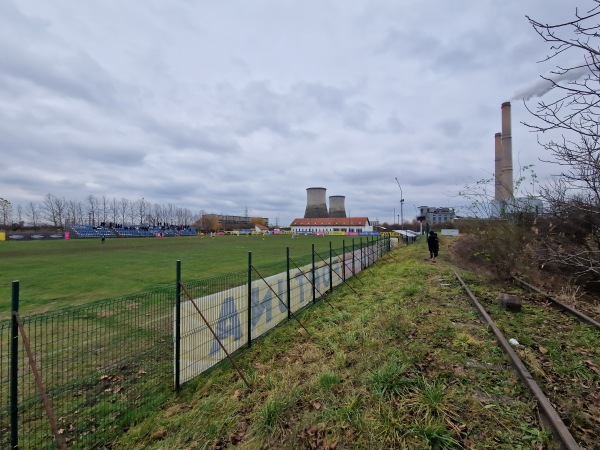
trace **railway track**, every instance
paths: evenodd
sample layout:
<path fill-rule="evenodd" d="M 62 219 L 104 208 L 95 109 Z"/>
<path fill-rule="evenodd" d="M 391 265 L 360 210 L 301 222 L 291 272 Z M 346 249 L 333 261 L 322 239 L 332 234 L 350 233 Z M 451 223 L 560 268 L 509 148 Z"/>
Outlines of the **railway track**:
<path fill-rule="evenodd" d="M 600 322 L 591 317 L 564 303 L 549 294 L 544 292 L 520 278 L 513 276 L 513 280 L 515 280 L 517 284 L 529 290 L 538 294 L 551 303 L 551 305 L 571 315 L 580 321 L 600 330 Z"/>
<path fill-rule="evenodd" d="M 470 298 L 481 319 L 493 332 L 499 344 L 504 350 L 522 382 L 526 385 L 536 400 L 544 426 L 550 430 L 564 449 L 600 449 L 600 322 L 557 300 L 521 279 L 514 278 L 521 288 L 526 289 L 521 312 L 513 312 L 503 309 L 495 298 L 488 294 L 479 299 L 455 271 L 455 276 Z"/>

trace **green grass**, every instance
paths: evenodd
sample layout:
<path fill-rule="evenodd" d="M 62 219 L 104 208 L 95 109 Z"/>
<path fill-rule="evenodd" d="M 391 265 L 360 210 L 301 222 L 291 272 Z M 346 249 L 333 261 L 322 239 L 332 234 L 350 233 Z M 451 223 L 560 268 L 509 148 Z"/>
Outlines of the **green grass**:
<path fill-rule="evenodd" d="M 114 449 L 249 448 L 345 448 L 476 449 L 555 448 L 541 428 L 530 399 L 495 344 L 490 331 L 481 324 L 475 329 L 457 329 L 453 323 L 470 323 L 475 319 L 468 300 L 457 283 L 447 286 L 453 270 L 440 258 L 435 265 L 428 261 L 424 242 L 392 253 L 350 282 L 352 289 L 342 286 L 316 305 L 301 312 L 298 317 L 310 332 L 305 332 L 293 321 L 278 327 L 237 356 L 237 362 L 253 383 L 252 389 L 245 389 L 227 362 L 186 384 L 179 396 L 168 401 L 160 411 L 130 429 L 113 444 Z M 469 366 L 467 360 L 499 364 L 493 371 Z M 476 395 L 480 392 L 498 395 L 484 402 Z M 220 405 L 207 413 L 206 404 Z M 506 405 L 495 398 L 511 400 Z M 458 339 L 459 333 L 470 334 Z"/>
<path fill-rule="evenodd" d="M 87 303 L 91 301 L 131 294 L 175 283 L 176 261 L 181 260 L 182 279 L 186 281 L 246 269 L 248 262 L 248 253 L 252 252 L 253 265 L 257 267 L 280 263 L 279 271 L 285 270 L 286 247 L 290 247 L 290 258 L 300 264 L 307 264 L 313 242 L 317 252 L 326 259 L 329 255 L 329 242 L 339 254 L 344 240 L 347 250 L 352 247 L 352 239 L 339 236 L 321 237 L 304 236 L 293 239 L 288 235 L 268 236 L 263 240 L 261 236 L 184 237 L 158 239 L 150 238 L 107 239 L 103 245 L 99 239 L 86 239 L 62 241 L 52 241 L 0 242 L 0 319 L 8 319 L 11 305 L 12 282 L 18 279 L 20 290 L 20 310 L 22 314 L 38 313 Z M 358 249 L 361 238 L 353 238 Z"/>
<path fill-rule="evenodd" d="M 297 314 L 308 333 L 295 321 L 284 323 L 233 356 L 253 386 L 248 390 L 227 360 L 185 384 L 178 393 L 147 407 L 133 423 L 115 422 L 119 426 L 109 447 L 116 449 L 248 448 L 321 448 L 500 449 L 559 448 L 540 426 L 537 409 L 487 328 L 477 321 L 467 296 L 453 278 L 453 269 L 444 250 L 436 263 L 429 261 L 424 242 L 393 252 L 332 293 L 325 300 Z M 174 281 L 174 260 L 182 259 L 183 279 L 201 277 L 187 266 L 201 267 L 205 275 L 221 273 L 207 257 L 212 245 L 216 262 L 224 251 L 241 259 L 231 264 L 229 271 L 246 269 L 248 251 L 253 251 L 254 263 L 259 266 L 285 261 L 285 247 L 290 245 L 292 259 L 309 254 L 313 241 L 322 255 L 328 254 L 329 238 L 269 237 L 264 241 L 259 237 L 226 237 L 220 240 L 182 239 L 183 247 L 167 256 L 167 239 L 150 239 L 130 245 L 149 245 L 144 251 L 134 252 L 134 258 L 145 253 L 163 258 L 168 269 L 162 281 L 156 271 L 147 288 Z M 589 366 L 588 371 L 598 366 L 597 335 L 579 326 L 577 345 L 588 348 L 589 356 L 577 358 Z M 495 313 L 508 315 L 505 327 L 524 330 L 539 322 L 536 315 L 524 311 L 521 322 L 496 307 Z M 587 418 L 575 415 L 582 405 L 576 403 L 570 416 L 573 426 L 595 427 Z M 561 349 L 549 331 L 546 340 L 537 344 L 548 348 L 548 358 Z M 495 303 L 496 292 L 484 292 L 485 286 L 473 286 Z M 84 241 L 78 244 L 93 250 L 103 244 Z M 588 378 L 572 373 L 576 381 L 588 383 Z M 0 265 L 4 266 L 5 250 L 0 245 Z M 185 250 L 196 258 L 174 255 Z M 242 239 L 240 250 L 229 249 Z M 341 239 L 332 245 L 341 248 Z M 152 264 L 142 263 L 151 272 Z M 133 258 L 129 264 L 141 265 Z M 103 245 L 118 244 L 112 240 Z"/>

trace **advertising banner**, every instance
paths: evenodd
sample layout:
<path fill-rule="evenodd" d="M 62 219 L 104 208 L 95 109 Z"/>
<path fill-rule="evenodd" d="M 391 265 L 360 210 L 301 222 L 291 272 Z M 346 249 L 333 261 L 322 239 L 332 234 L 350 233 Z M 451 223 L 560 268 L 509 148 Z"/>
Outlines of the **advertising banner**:
<path fill-rule="evenodd" d="M 58 232 L 54 233 L 33 233 L 35 234 L 27 233 L 12 233 L 8 235 L 8 239 L 13 241 L 28 240 L 56 240 L 63 239 L 63 233 Z"/>
<path fill-rule="evenodd" d="M 218 341 L 231 353 L 247 344 L 249 340 L 257 338 L 288 318 L 288 302 L 291 315 L 313 301 L 313 276 L 312 265 L 308 265 L 290 270 L 290 291 L 287 293 L 287 271 L 264 279 L 254 280 L 251 285 L 251 294 L 249 299 L 247 285 L 239 286 L 217 293 L 181 303 L 180 382 L 184 383 L 221 361 L 226 355 Z M 332 288 L 344 282 L 343 277 L 349 278 L 363 269 L 364 263 L 361 259 L 360 251 L 347 253 L 332 260 L 331 271 L 328 263 L 322 262 L 316 265 L 314 273 L 314 290 L 316 299 L 323 296 Z M 217 340 L 197 310 L 201 312 L 218 338 Z M 372 262 L 376 256 L 370 254 L 369 258 Z"/>

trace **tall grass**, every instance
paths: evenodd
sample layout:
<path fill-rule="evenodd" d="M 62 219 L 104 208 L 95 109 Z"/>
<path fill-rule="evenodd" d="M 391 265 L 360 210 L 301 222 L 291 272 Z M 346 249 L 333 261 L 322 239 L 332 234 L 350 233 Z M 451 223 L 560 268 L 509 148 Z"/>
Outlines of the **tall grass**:
<path fill-rule="evenodd" d="M 219 382 L 233 370 L 226 363 L 186 385 L 182 397 L 174 399 L 164 409 L 120 438 L 113 448 L 134 449 L 226 448 L 385 448 L 436 449 L 483 448 L 503 449 L 548 447 L 549 437 L 540 432 L 532 439 L 532 431 L 539 430 L 536 414 L 510 368 L 501 366 L 497 371 L 486 371 L 485 375 L 467 365 L 466 360 L 474 358 L 453 342 L 453 323 L 466 323 L 474 317 L 459 286 L 439 282 L 449 279 L 452 269 L 446 265 L 444 253 L 435 264 L 429 262 L 424 242 L 387 255 L 369 270 L 350 280 L 351 289 L 342 286 L 314 307 L 301 311 L 299 318 L 309 331 L 305 331 L 294 322 L 278 327 L 238 357 L 238 364 L 253 380 L 252 389 L 244 390 L 239 382 L 229 385 Z M 488 330 L 482 326 L 479 332 L 487 339 L 471 351 L 481 362 L 498 361 L 497 348 Z M 491 410 L 477 400 L 476 392 L 496 392 L 514 400 L 509 407 Z M 211 410 L 212 426 L 197 419 L 209 397 L 223 405 L 223 411 Z M 163 432 L 158 440 L 151 433 L 150 423 L 159 423 Z M 447 307 L 449 301 L 461 304 L 460 308 Z M 166 414 L 177 409 L 177 415 Z"/>

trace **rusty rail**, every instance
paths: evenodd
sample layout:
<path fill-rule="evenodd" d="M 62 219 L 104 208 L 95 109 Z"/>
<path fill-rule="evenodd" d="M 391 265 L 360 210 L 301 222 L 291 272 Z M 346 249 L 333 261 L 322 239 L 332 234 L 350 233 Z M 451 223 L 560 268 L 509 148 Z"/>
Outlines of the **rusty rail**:
<path fill-rule="evenodd" d="M 539 407 L 545 419 L 545 423 L 549 426 L 555 436 L 560 440 L 562 447 L 568 450 L 581 449 L 549 400 L 545 395 L 528 370 L 493 320 L 485 310 L 468 287 L 456 272 L 454 272 L 456 277 L 469 296 L 474 307 L 478 310 L 479 314 L 495 335 L 497 340 L 507 354 L 511 363 L 519 376 L 535 397 Z"/>
<path fill-rule="evenodd" d="M 579 320 L 596 328 L 600 330 L 600 322 L 597 321 L 584 314 L 572 307 L 560 301 L 554 297 L 542 291 L 534 286 L 515 276 L 513 276 L 513 279 L 530 290 L 535 292 L 541 295 L 552 303 L 556 307 L 573 316 Z"/>

